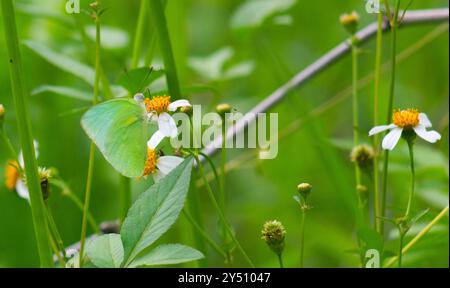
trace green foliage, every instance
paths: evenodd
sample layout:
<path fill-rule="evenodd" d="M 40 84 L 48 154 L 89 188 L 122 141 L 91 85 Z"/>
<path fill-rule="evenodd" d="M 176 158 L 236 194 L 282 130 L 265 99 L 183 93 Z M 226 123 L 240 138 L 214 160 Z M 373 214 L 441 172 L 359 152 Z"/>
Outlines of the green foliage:
<path fill-rule="evenodd" d="M 155 70 L 151 67 L 143 67 L 141 68 L 133 69 L 129 71 L 125 71 L 118 80 L 118 84 L 125 88 L 132 95 L 144 92 L 147 87 L 154 81 L 164 75 L 164 70 Z"/>
<path fill-rule="evenodd" d="M 88 247 L 87 251 L 87 255 L 90 260 L 96 267 L 101 268 L 119 268 L 123 260 L 124 255 L 124 251 L 120 234 L 107 234 L 98 237 L 91 242 Z"/>
<path fill-rule="evenodd" d="M 135 267 L 148 266 L 163 265 L 176 264 L 198 260 L 204 258 L 204 255 L 195 249 L 183 245 L 177 244 L 165 244 L 167 245 L 162 245 L 155 248 L 149 252 L 139 257 L 132 261 L 128 267 L 132 268 Z"/>
<path fill-rule="evenodd" d="M 189 187 L 193 158 L 188 158 L 168 175 L 159 182 L 153 185 L 137 199 L 131 209 L 130 209 L 122 227 L 121 234 L 124 245 L 125 253 L 125 264 L 128 265 L 142 252 L 153 243 L 173 225 L 177 218 L 183 206 Z"/>

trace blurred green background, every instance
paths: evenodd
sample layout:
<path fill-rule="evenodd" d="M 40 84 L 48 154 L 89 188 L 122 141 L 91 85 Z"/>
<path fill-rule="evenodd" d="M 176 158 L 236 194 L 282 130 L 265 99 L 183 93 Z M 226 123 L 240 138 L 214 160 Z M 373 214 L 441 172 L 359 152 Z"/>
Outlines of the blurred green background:
<path fill-rule="evenodd" d="M 350 252 L 356 248 L 354 221 L 350 198 L 354 190 L 353 164 L 348 160 L 352 136 L 351 103 L 348 89 L 351 82 L 351 62 L 348 56 L 290 95 L 282 103 L 270 110 L 279 114 L 279 154 L 275 160 L 257 160 L 253 151 L 237 150 L 229 153 L 239 166 L 227 175 L 227 212 L 242 244 L 258 267 L 277 267 L 277 259 L 260 238 L 261 225 L 267 220 L 279 219 L 287 228 L 285 266 L 298 267 L 301 213 L 293 198 L 298 183 L 308 182 L 315 186 L 310 199 L 313 208 L 308 215 L 306 231 L 305 267 L 356 267 L 359 258 Z M 177 65 L 183 87 L 206 85 L 217 90 L 216 94 L 203 91 L 187 95 L 194 104 L 204 104 L 204 110 L 212 110 L 218 101 L 231 103 L 238 111 L 245 112 L 348 36 L 339 23 L 339 15 L 355 10 L 360 13 L 362 26 L 375 21 L 377 17 L 366 13 L 362 0 L 283 1 L 290 4 L 275 13 L 270 9 L 262 23 L 255 21 L 251 27 L 245 25 L 257 18 L 261 10 L 246 14 L 240 10 L 246 1 L 230 0 L 168 0 L 166 9 Z M 408 26 L 399 31 L 399 53 L 406 51 L 398 68 L 395 106 L 401 108 L 415 107 L 427 113 L 444 138 L 434 146 L 419 140 L 417 151 L 417 183 L 416 212 L 426 208 L 432 209 L 410 232 L 408 239 L 448 205 L 448 160 L 449 38 L 448 23 Z M 81 108 L 87 108 L 90 103 L 47 92 L 28 97 L 34 137 L 40 144 L 39 165 L 49 167 L 56 167 L 73 192 L 83 198 L 90 142 L 80 127 Z M 90 61 L 73 18 L 79 16 L 88 29 L 94 22 L 84 13 L 74 16 L 65 13 L 65 1 L 30 1 L 17 1 L 17 19 L 21 40 L 31 40 L 88 65 Z M 38 262 L 29 204 L 0 184 L 0 267 L 35 267 Z M 108 77 L 113 84 L 130 64 L 134 33 L 139 11 L 139 1 L 104 0 L 104 6 L 108 8 L 102 18 L 103 29 L 110 28 L 104 39 L 102 63 Z M 91 210 L 98 223 L 119 217 L 119 176 L 97 152 Z M 405 256 L 404 265 L 418 267 L 449 267 L 448 214 Z M 85 82 L 57 68 L 23 45 L 22 52 L 27 85 L 30 91 L 45 84 L 71 87 L 87 91 L 91 89 Z M 392 154 L 388 207 L 389 215 L 398 216 L 406 205 L 410 177 L 406 144 L 402 143 Z M 80 241 L 81 212 L 54 187 L 49 202 L 61 234 L 67 245 Z M 7 109 L 5 128 L 17 150 L 19 146 L 7 64 L 3 27 L 0 22 L 0 101 Z M 182 243 L 196 247 L 193 231 L 182 215 L 177 223 L 161 241 Z M 373 82 L 360 89 L 361 105 L 361 130 L 368 131 L 372 125 Z M 201 213 L 212 236 L 218 240 L 217 219 L 204 190 L 192 190 L 201 198 Z M 374 40 L 363 46 L 360 64 L 361 78 L 373 72 L 374 54 Z M 386 70 L 382 76 L 380 117 L 385 120 L 390 73 Z M 446 0 L 414 1 L 410 9 L 442 8 L 449 6 Z M 387 223 L 387 251 L 396 251 L 398 237 L 393 226 Z M 208 267 L 223 267 L 223 260 L 212 251 L 207 250 Z M 143 59 L 149 49 L 153 32 L 148 18 L 144 40 Z M 4 168 L 7 161 L 5 147 L 0 144 L 0 181 L 4 182 Z M 383 62 L 388 62 L 390 35 L 384 34 Z M 135 180 L 134 195 L 143 191 L 149 183 Z M 234 266 L 245 266 L 245 262 L 236 250 Z M 161 66 L 162 61 L 156 48 L 155 66 Z M 89 1 L 81 0 L 82 7 L 86 10 Z M 165 85 L 158 80 L 154 89 Z"/>

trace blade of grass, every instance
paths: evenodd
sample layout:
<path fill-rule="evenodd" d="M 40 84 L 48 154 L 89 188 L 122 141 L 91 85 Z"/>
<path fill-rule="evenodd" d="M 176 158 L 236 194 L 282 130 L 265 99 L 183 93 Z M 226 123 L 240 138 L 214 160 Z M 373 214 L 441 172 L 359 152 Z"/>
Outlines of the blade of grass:
<path fill-rule="evenodd" d="M 48 233 L 46 214 L 38 173 L 38 169 L 33 142 L 33 138 L 31 134 L 31 128 L 28 111 L 25 100 L 27 92 L 24 83 L 24 79 L 15 16 L 14 4 L 12 0 L 2 0 L 1 3 L 4 28 L 9 59 L 9 65 L 12 89 L 16 110 L 19 134 L 25 164 L 25 168 L 27 179 L 27 185 L 29 190 L 31 207 L 34 227 L 39 254 L 41 267 L 52 267 L 54 266 Z"/>
<path fill-rule="evenodd" d="M 165 67 L 168 87 L 169 92 L 173 99 L 181 99 L 181 92 L 173 52 L 168 29 L 167 24 L 165 13 L 163 7 L 163 5 L 160 0 L 148 0 L 150 5 L 149 7 L 151 12 L 152 17 L 158 36 L 160 47 L 160 51 L 162 55 Z"/>
<path fill-rule="evenodd" d="M 131 63 L 131 69 L 137 68 L 138 66 L 141 55 L 142 49 L 143 32 L 144 32 L 146 22 L 146 18 L 148 13 L 148 5 L 147 0 L 141 0 L 140 4 L 138 20 L 136 27 L 134 42 L 133 47 L 133 51 Z"/>

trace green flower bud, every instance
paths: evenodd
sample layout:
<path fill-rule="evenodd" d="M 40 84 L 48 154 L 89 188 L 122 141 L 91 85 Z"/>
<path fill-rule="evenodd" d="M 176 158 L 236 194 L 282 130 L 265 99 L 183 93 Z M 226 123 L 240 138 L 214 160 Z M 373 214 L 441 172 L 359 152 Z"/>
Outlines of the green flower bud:
<path fill-rule="evenodd" d="M 216 112 L 222 117 L 224 117 L 226 113 L 230 113 L 232 109 L 231 105 L 224 103 L 223 103 L 216 106 Z"/>
<path fill-rule="evenodd" d="M 312 189 L 312 185 L 308 183 L 302 183 L 297 186 L 297 189 L 304 201 L 306 201 L 306 200 L 310 194 Z"/>
<path fill-rule="evenodd" d="M 364 144 L 363 145 L 359 145 L 353 148 L 353 149 L 350 156 L 352 162 L 356 163 L 362 170 L 370 171 L 373 167 L 375 155 L 375 151 L 374 150 L 371 146 Z"/>
<path fill-rule="evenodd" d="M 269 221 L 264 224 L 262 232 L 262 237 L 261 239 L 265 241 L 271 250 L 275 252 L 277 255 L 281 255 L 283 251 L 285 244 L 285 237 L 286 231 L 282 223 L 276 220 L 272 220 L 274 221 Z"/>
<path fill-rule="evenodd" d="M 354 11 L 350 14 L 343 14 L 340 18 L 340 22 L 343 27 L 352 35 L 354 35 L 356 32 L 358 27 L 359 21 L 359 14 Z"/>

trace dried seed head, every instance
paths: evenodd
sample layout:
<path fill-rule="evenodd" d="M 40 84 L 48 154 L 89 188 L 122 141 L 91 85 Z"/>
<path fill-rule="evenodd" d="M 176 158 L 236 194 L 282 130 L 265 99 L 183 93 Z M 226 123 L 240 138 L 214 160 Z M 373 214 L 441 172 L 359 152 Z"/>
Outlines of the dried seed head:
<path fill-rule="evenodd" d="M 352 13 L 348 14 L 343 14 L 340 18 L 340 22 L 343 27 L 352 35 L 354 35 L 356 32 L 358 27 L 359 21 L 359 15 L 354 10 Z"/>
<path fill-rule="evenodd" d="M 52 174 L 51 170 L 47 169 L 44 167 L 39 167 L 38 169 L 38 173 L 39 175 L 41 188 L 44 200 L 47 200 L 50 196 L 49 181 L 51 177 L 52 179 Z"/>
<path fill-rule="evenodd" d="M 216 112 L 222 117 L 224 117 L 226 113 L 230 113 L 232 109 L 231 105 L 230 105 L 226 103 L 223 103 L 216 106 Z"/>
<path fill-rule="evenodd" d="M 262 232 L 262 238 L 272 250 L 273 251 L 278 255 L 280 255 L 283 251 L 285 244 L 284 239 L 285 241 L 285 237 L 286 231 L 282 223 L 276 220 L 272 220 L 274 221 L 269 221 L 264 224 Z"/>
<path fill-rule="evenodd" d="M 362 170 L 367 170 L 373 168 L 373 163 L 375 155 L 375 151 L 374 150 L 371 146 L 364 144 L 363 145 L 359 145 L 353 148 L 353 149 L 350 156 L 352 162 L 356 163 Z"/>
<path fill-rule="evenodd" d="M 297 186 L 297 189 L 304 201 L 306 201 L 306 200 L 310 194 L 312 189 L 312 185 L 308 183 L 302 183 Z"/>

